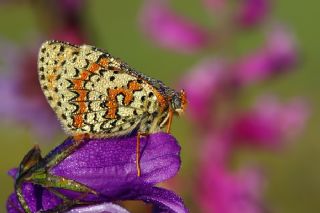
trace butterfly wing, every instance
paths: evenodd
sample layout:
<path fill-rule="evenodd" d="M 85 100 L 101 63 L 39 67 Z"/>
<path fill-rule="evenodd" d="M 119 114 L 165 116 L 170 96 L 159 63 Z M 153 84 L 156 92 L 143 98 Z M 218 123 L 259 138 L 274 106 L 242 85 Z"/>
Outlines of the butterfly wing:
<path fill-rule="evenodd" d="M 156 92 L 154 88 L 143 80 L 127 72 L 121 68 L 121 62 L 112 57 L 108 54 L 94 47 L 86 45 L 78 46 L 58 41 L 48 41 L 43 44 L 40 50 L 38 62 L 39 78 L 42 89 L 50 105 L 54 110 L 63 127 L 68 134 L 72 135 L 88 133 L 107 137 L 123 135 L 130 133 L 133 129 L 137 128 L 146 115 L 150 115 L 155 112 L 159 111 L 159 107 L 156 95 L 151 95 Z"/>

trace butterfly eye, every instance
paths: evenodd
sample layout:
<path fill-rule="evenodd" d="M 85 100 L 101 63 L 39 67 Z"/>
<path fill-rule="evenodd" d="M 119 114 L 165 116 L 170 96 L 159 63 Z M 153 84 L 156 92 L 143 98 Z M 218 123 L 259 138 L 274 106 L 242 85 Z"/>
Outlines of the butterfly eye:
<path fill-rule="evenodd" d="M 181 109 L 181 102 L 180 98 L 176 93 L 174 96 L 173 94 L 171 101 L 171 105 L 172 109 L 176 110 L 177 109 Z"/>

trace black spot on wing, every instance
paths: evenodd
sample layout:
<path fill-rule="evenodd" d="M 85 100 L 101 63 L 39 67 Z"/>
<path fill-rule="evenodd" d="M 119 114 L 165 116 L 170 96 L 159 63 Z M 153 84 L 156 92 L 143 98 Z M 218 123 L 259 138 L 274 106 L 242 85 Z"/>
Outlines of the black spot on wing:
<path fill-rule="evenodd" d="M 87 59 L 85 59 L 85 61 L 86 63 L 84 67 L 85 69 L 89 67 L 90 63 L 91 62 Z"/>
<path fill-rule="evenodd" d="M 63 45 L 61 45 L 59 50 L 60 52 L 64 52 L 65 48 Z"/>
<path fill-rule="evenodd" d="M 61 114 L 62 119 L 66 120 L 67 118 L 68 117 L 64 114 Z"/>
<path fill-rule="evenodd" d="M 112 121 L 110 124 L 112 127 L 115 127 L 117 123 L 117 120 Z"/>

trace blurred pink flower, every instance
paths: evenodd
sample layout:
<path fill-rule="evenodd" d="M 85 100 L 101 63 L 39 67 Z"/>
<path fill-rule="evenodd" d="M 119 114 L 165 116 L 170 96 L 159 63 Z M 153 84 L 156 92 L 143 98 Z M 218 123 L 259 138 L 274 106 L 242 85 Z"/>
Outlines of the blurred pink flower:
<path fill-rule="evenodd" d="M 12 49 L 8 46 L 4 49 L 0 49 L 0 52 L 11 52 L 15 49 L 15 53 L 6 58 L 4 66 L 0 68 L 2 72 L 0 76 L 0 96 L 2 97 L 3 101 L 0 107 L 0 115 L 3 121 L 12 121 L 32 127 L 33 131 L 38 135 L 45 137 L 50 136 L 60 130 L 59 125 L 52 110 L 50 108 L 42 92 L 38 81 L 37 68 L 37 48 L 32 47 L 22 48 L 18 48 L 12 44 Z M 41 45 L 35 44 L 36 47 Z"/>
<path fill-rule="evenodd" d="M 222 129 L 222 130 L 208 132 L 204 139 L 202 139 L 203 143 L 201 145 L 200 154 L 201 152 L 200 159 L 200 164 L 204 163 L 205 164 L 210 165 L 207 169 L 211 168 L 212 167 L 226 167 L 228 164 L 233 153 L 233 140 L 232 136 L 229 132 Z"/>
<path fill-rule="evenodd" d="M 185 53 L 191 53 L 196 51 L 204 47 L 208 44 L 209 40 L 209 35 L 207 31 L 202 28 L 186 18 L 178 15 L 169 9 L 168 4 L 166 0 L 150 0 L 145 2 L 145 4 L 142 10 L 140 18 L 140 22 L 143 30 L 148 36 L 160 45 L 166 48 L 172 49 L 172 50 Z"/>
<path fill-rule="evenodd" d="M 237 12 L 235 12 L 239 15 L 236 15 L 236 23 L 240 25 L 240 26 L 247 27 L 255 26 L 261 22 L 265 19 L 269 12 L 270 2 L 270 0 L 242 0 L 238 2 L 240 3 L 239 8 Z"/>
<path fill-rule="evenodd" d="M 236 213 L 240 212 L 251 213 L 261 213 L 266 211 L 262 200 L 264 185 L 264 177 L 259 168 L 251 168 L 241 169 L 238 173 L 234 173 L 229 169 L 229 165 L 235 150 L 234 147 L 233 137 L 228 128 L 220 129 L 220 130 L 208 133 L 207 137 L 204 139 L 204 143 L 200 151 L 199 172 L 196 188 L 196 198 L 203 213 Z"/>
<path fill-rule="evenodd" d="M 244 143 L 261 146 L 267 148 L 272 148 L 274 149 L 281 148 L 285 142 L 294 137 L 303 130 L 304 127 L 309 114 L 309 108 L 306 103 L 301 100 L 294 100 L 285 104 L 281 103 L 274 98 L 269 97 L 258 101 L 258 102 L 254 109 L 235 118 L 232 131 L 235 139 L 238 143 Z"/>
<path fill-rule="evenodd" d="M 237 213 L 241 212 L 246 213 L 259 213 L 266 212 L 262 199 L 262 194 L 264 187 L 264 178 L 260 170 L 255 168 L 242 169 L 239 173 L 233 173 L 227 170 L 223 167 L 212 166 L 209 161 L 207 164 L 202 164 L 200 170 L 197 192 L 197 198 L 203 213 Z"/>
<path fill-rule="evenodd" d="M 235 82 L 239 85 L 245 85 L 252 84 L 271 77 L 276 74 L 281 73 L 288 70 L 293 67 L 297 60 L 297 52 L 295 42 L 292 35 L 282 27 L 276 26 L 267 36 L 265 47 L 260 50 L 256 52 L 241 59 L 236 63 L 233 66 Z"/>
<path fill-rule="evenodd" d="M 226 64 L 223 60 L 209 58 L 202 61 L 194 67 L 190 69 L 192 70 L 186 75 L 185 75 L 181 81 L 181 86 L 186 92 L 188 99 L 188 115 L 195 121 L 203 122 L 205 120 L 209 120 L 209 116 L 215 101 L 218 95 L 222 95 L 226 83 L 227 77 L 227 70 Z"/>
<path fill-rule="evenodd" d="M 266 45 L 265 50 L 266 54 L 269 56 L 269 60 L 272 61 L 271 68 L 280 71 L 287 70 L 295 65 L 297 61 L 297 52 L 298 52 L 295 38 L 292 32 L 284 26 L 280 24 L 277 24 L 272 26 L 268 32 Z"/>
<path fill-rule="evenodd" d="M 6 56 L 0 69 L 2 71 L 0 77 L 0 96 L 5 100 L 0 106 L 0 115 L 2 120 L 11 121 L 30 127 L 36 133 L 34 134 L 42 137 L 50 138 L 61 130 L 60 126 L 42 91 L 38 80 L 37 67 L 38 48 L 42 42 L 38 41 L 33 44 L 26 47 L 19 47 L 7 41 L 0 42 L 7 45 L 0 45 L 0 53 L 4 53 L 2 55 Z M 56 31 L 54 35 L 51 36 L 51 39 L 57 39 L 74 43 L 83 43 L 85 39 L 73 30 L 67 30 L 65 31 Z"/>
<path fill-rule="evenodd" d="M 225 33 L 230 33 L 228 27 L 226 27 L 229 23 L 219 23 L 225 26 L 226 32 L 221 32 L 221 29 L 212 29 L 201 26 L 188 18 L 178 14 L 178 13 L 171 9 L 167 0 L 146 0 L 140 16 L 140 25 L 147 36 L 151 38 L 154 42 L 163 47 L 182 53 L 194 53 L 200 50 L 211 46 L 215 46 L 218 40 L 228 37 Z M 214 15 L 216 20 L 224 21 L 229 20 L 224 16 L 229 15 L 236 25 L 243 27 L 255 26 L 262 22 L 266 18 L 269 13 L 269 0 L 244 0 L 240 1 L 236 11 L 230 12 L 232 5 L 231 3 L 225 0 L 203 0 L 205 9 L 207 9 Z M 218 32 L 214 35 L 210 32 Z M 233 30 L 232 33 L 236 33 Z"/>
<path fill-rule="evenodd" d="M 198 50 L 212 47 L 216 47 L 218 52 L 222 52 L 224 60 L 208 59 L 201 62 L 193 68 L 181 81 L 180 85 L 186 92 L 189 101 L 187 111 L 195 127 L 194 131 L 201 137 L 198 141 L 201 145 L 199 150 L 200 162 L 195 198 L 198 200 L 204 213 L 236 213 L 240 212 L 251 213 L 257 213 L 268 212 L 262 200 L 263 188 L 263 174 L 255 169 L 246 169 L 234 174 L 229 167 L 234 153 L 241 145 L 247 144 L 264 148 L 271 148 L 276 149 L 282 147 L 286 141 L 297 134 L 304 126 L 309 113 L 308 107 L 302 100 L 295 100 L 285 105 L 272 98 L 260 101 L 255 108 L 247 112 L 237 114 L 235 95 L 239 94 L 243 86 L 248 86 L 269 79 L 293 68 L 297 61 L 297 50 L 295 41 L 291 33 L 284 26 L 275 25 L 267 32 L 264 46 L 256 51 L 230 62 L 227 54 L 233 51 L 231 44 L 236 40 L 240 30 L 264 24 L 263 28 L 270 19 L 270 10 L 272 5 L 270 0 L 243 0 L 235 2 L 223 0 L 202 0 L 205 6 L 214 17 L 213 29 L 202 27 L 179 15 L 169 8 L 168 2 L 164 0 L 151 0 L 145 2 L 141 17 L 141 23 L 144 31 L 154 42 L 164 47 L 179 52 L 194 53 Z"/>

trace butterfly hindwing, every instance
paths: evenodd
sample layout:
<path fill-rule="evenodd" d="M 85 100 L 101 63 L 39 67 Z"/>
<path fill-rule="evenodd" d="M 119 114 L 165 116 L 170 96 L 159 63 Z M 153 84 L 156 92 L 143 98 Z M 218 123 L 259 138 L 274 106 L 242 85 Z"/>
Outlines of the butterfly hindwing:
<path fill-rule="evenodd" d="M 67 43 L 56 41 L 48 41 L 43 44 L 40 50 L 38 64 L 40 84 L 49 103 L 56 113 L 63 127 L 67 133 L 71 135 L 87 133 L 105 136 L 122 135 L 127 134 L 133 129 L 138 126 L 140 121 L 145 117 L 146 113 L 156 111 L 157 105 L 157 100 L 155 96 L 149 95 L 155 93 L 154 88 L 135 76 L 120 68 L 122 63 L 115 59 L 108 54 L 94 47 L 86 45 L 79 46 L 71 45 Z"/>

